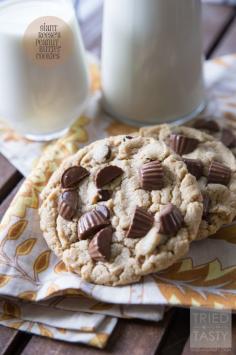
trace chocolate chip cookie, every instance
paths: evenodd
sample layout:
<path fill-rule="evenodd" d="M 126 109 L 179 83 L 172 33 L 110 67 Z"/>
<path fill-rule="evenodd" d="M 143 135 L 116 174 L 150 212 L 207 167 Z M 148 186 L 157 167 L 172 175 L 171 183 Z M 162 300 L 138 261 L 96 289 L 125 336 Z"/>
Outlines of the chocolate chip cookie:
<path fill-rule="evenodd" d="M 39 211 L 41 228 L 48 245 L 64 262 L 69 270 L 79 274 L 84 279 L 95 284 L 112 285 L 119 285 L 131 283 L 139 280 L 144 275 L 149 274 L 168 267 L 188 251 L 190 242 L 195 239 L 201 221 L 203 209 L 202 196 L 197 182 L 194 176 L 189 173 L 185 164 L 165 143 L 152 138 L 136 136 L 117 136 L 98 141 L 80 150 L 73 156 L 64 162 L 51 178 L 41 195 L 42 203 Z"/>
<path fill-rule="evenodd" d="M 220 140 L 225 146 L 231 150 L 234 155 L 235 157 L 236 155 L 236 127 L 235 120 L 229 123 L 224 122 L 227 120 L 222 120 L 221 126 L 216 120 L 215 120 L 211 118 L 198 118 L 188 124 L 192 127 L 205 132 L 211 135 L 218 140 Z"/>
<path fill-rule="evenodd" d="M 151 127 L 141 128 L 139 133 L 143 136 L 149 136 L 163 141 L 175 152 L 180 155 L 187 166 L 189 172 L 196 177 L 202 192 L 204 208 L 202 222 L 201 222 L 197 239 L 201 239 L 213 234 L 224 224 L 232 222 L 236 214 L 236 161 L 231 151 L 224 145 L 213 137 L 199 130 L 182 126 L 160 125 Z M 212 122 L 207 123 L 216 130 L 218 129 Z"/>

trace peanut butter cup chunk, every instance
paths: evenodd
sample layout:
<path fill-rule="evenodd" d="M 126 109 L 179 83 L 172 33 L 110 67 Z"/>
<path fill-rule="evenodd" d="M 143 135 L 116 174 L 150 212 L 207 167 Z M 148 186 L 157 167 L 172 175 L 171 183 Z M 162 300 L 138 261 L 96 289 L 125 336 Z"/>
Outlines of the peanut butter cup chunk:
<path fill-rule="evenodd" d="M 81 216 L 78 222 L 78 238 L 81 240 L 89 238 L 103 228 L 110 224 L 110 222 L 108 218 L 107 211 L 96 208 L 92 210 L 88 212 L 87 212 Z"/>
<path fill-rule="evenodd" d="M 202 239 L 214 234 L 224 225 L 232 222 L 236 215 L 236 148 L 229 149 L 226 145 L 230 146 L 234 145 L 234 137 L 227 131 L 221 131 L 221 128 L 215 127 L 215 133 L 212 129 L 210 135 L 203 130 L 207 128 L 210 133 L 209 120 L 205 126 L 205 121 L 198 120 L 200 129 L 195 129 L 191 127 L 179 126 L 172 124 L 165 124 L 141 128 L 139 134 L 144 137 L 151 137 L 168 144 L 169 138 L 172 134 L 193 138 L 200 142 L 192 152 L 183 154 L 182 155 L 189 172 L 196 177 L 203 197 L 205 193 L 210 199 L 210 210 L 208 219 L 205 212 L 199 228 L 197 239 Z M 201 168 L 197 164 L 192 165 L 192 160 L 200 160 L 203 165 L 203 173 L 200 174 Z M 224 132 L 223 140 L 224 144 L 219 139 Z M 171 202 L 178 206 L 173 200 Z M 232 126 L 232 134 L 234 130 Z M 186 224 L 186 217 L 184 219 Z"/>
<path fill-rule="evenodd" d="M 110 212 L 108 208 L 104 205 L 99 205 L 97 206 L 96 206 L 95 210 L 106 219 L 109 219 L 110 217 Z"/>
<path fill-rule="evenodd" d="M 191 159 L 183 158 L 183 160 L 187 166 L 189 173 L 196 177 L 197 181 L 202 175 L 203 177 L 203 164 L 200 159 Z"/>
<path fill-rule="evenodd" d="M 164 175 L 163 168 L 161 164 L 157 159 L 156 161 L 152 161 L 143 165 L 139 171 L 139 172 L 141 187 L 145 190 L 151 191 L 152 190 L 158 190 L 163 188 L 164 186 Z"/>
<path fill-rule="evenodd" d="M 180 155 L 187 154 L 195 150 L 197 147 L 199 143 L 198 139 L 188 137 L 183 135 L 177 134 L 171 134 L 170 136 L 169 143 L 170 147 L 178 154 Z"/>
<path fill-rule="evenodd" d="M 209 167 L 208 174 L 208 183 L 220 184 L 224 185 L 228 185 L 230 181 L 231 175 L 231 169 L 226 166 L 223 164 L 216 161 L 212 161 Z"/>
<path fill-rule="evenodd" d="M 160 213 L 159 217 L 160 227 L 160 233 L 167 234 L 176 234 L 179 230 L 181 227 L 183 223 L 183 217 L 180 211 L 176 206 L 171 203 L 169 203 Z"/>
<path fill-rule="evenodd" d="M 210 132 L 217 132 L 221 129 L 220 128 L 218 124 L 215 120 L 209 120 L 201 118 L 200 118 L 196 120 L 193 125 L 194 128 L 202 130 L 206 130 Z"/>
<path fill-rule="evenodd" d="M 76 191 L 74 190 L 70 190 L 68 191 L 64 191 L 61 195 L 59 199 L 58 211 L 61 217 L 62 217 L 67 220 L 71 221 L 76 214 L 76 213 L 78 206 L 78 195 Z"/>
<path fill-rule="evenodd" d="M 115 179 L 122 175 L 124 171 L 120 168 L 118 166 L 112 165 L 108 165 L 110 166 L 107 166 L 98 171 L 95 180 L 97 188 L 101 188 L 106 185 L 113 181 Z"/>
<path fill-rule="evenodd" d="M 120 135 L 96 141 L 81 149 L 73 156 L 67 158 L 53 175 L 41 195 L 40 216 L 40 225 L 48 245 L 65 264 L 67 268 L 88 282 L 99 285 L 115 286 L 129 284 L 137 282 L 145 276 L 162 270 L 170 266 L 186 254 L 192 241 L 196 238 L 199 226 L 202 220 L 203 203 L 199 185 L 194 176 L 189 173 L 187 167 L 182 158 L 173 152 L 164 141 L 138 135 L 134 135 L 132 139 Z M 176 234 L 166 236 L 160 233 L 158 219 L 162 208 L 171 202 L 179 208 L 184 219 L 184 224 Z M 61 177 L 68 167 L 81 166 L 91 173 L 78 186 L 71 188 L 63 188 L 61 184 Z M 63 192 L 77 193 L 78 205 L 74 217 L 70 220 L 66 220 L 59 215 L 58 202 Z M 106 147 L 110 147 L 112 153 L 108 162 L 106 158 Z M 140 172 L 143 180 L 143 186 L 148 189 L 141 188 Z M 68 219 L 74 214 L 69 210 Z M 102 199 L 107 200 L 103 202 L 99 200 L 99 193 Z M 76 207 L 72 200 L 70 207 Z"/>
<path fill-rule="evenodd" d="M 147 212 L 144 208 L 140 207 L 136 207 L 135 211 L 132 218 L 128 231 L 126 235 L 127 238 L 140 238 L 146 235 L 153 225 L 154 219 L 153 215 Z"/>
<path fill-rule="evenodd" d="M 211 205 L 211 200 L 208 194 L 204 193 L 206 194 L 203 194 L 203 214 L 202 219 L 208 221 L 209 219 L 209 213 Z"/>
<path fill-rule="evenodd" d="M 61 178 L 61 184 L 63 188 L 74 188 L 78 187 L 79 183 L 86 177 L 90 175 L 89 174 L 88 170 L 87 170 L 81 166 L 73 166 L 65 170 Z"/>
<path fill-rule="evenodd" d="M 110 227 L 106 227 L 95 234 L 95 235 L 92 239 L 89 244 L 88 251 L 91 258 L 96 261 L 109 261 L 111 253 L 112 228 Z"/>
<path fill-rule="evenodd" d="M 235 148 L 236 146 L 236 138 L 235 136 L 231 130 L 227 128 L 224 128 L 221 130 L 220 139 L 225 146 L 229 148 Z"/>

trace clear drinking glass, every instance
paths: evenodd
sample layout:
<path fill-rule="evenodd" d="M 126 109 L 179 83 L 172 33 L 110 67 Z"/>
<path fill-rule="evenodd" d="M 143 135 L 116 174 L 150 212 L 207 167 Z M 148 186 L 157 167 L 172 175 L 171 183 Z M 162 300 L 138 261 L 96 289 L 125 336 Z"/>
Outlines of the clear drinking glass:
<path fill-rule="evenodd" d="M 0 2 L 0 117 L 21 134 L 33 140 L 48 140 L 56 138 L 64 134 L 73 121 L 80 115 L 85 105 L 89 87 L 89 78 L 84 49 L 78 24 L 71 0 L 5 0 Z"/>
<path fill-rule="evenodd" d="M 102 73 L 103 105 L 106 111 L 121 120 L 142 125 L 174 121 L 178 120 L 183 122 L 193 117 L 203 109 L 205 102 L 202 69 L 202 61 L 201 10 L 201 0 L 105 0 L 103 23 L 102 62 Z"/>

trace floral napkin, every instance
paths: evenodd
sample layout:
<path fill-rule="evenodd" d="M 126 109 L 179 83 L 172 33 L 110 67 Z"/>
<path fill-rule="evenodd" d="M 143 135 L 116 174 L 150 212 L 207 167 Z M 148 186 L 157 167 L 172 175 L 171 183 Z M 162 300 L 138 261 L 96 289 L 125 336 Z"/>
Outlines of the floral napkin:
<path fill-rule="evenodd" d="M 104 347 L 117 321 L 117 317 L 132 317 L 158 321 L 163 317 L 164 305 L 201 306 L 236 309 L 236 264 L 235 260 L 236 246 L 236 227 L 232 225 L 221 229 L 217 234 L 205 240 L 192 243 L 189 254 L 170 268 L 157 274 L 144 277 L 141 282 L 129 286 L 117 287 L 98 286 L 82 281 L 79 276 L 67 272 L 64 265 L 48 248 L 40 232 L 38 212 L 39 194 L 56 168 L 65 157 L 76 152 L 79 147 L 101 137 L 135 131 L 134 127 L 118 123 L 102 113 L 100 106 L 100 90 L 99 69 L 97 63 L 90 63 L 92 82 L 91 95 L 88 106 L 83 116 L 78 119 L 65 137 L 49 144 L 30 142 L 21 137 L 2 123 L 0 138 L 0 151 L 27 177 L 3 218 L 0 229 L 0 324 L 19 329 L 63 340 L 81 342 L 98 347 Z M 236 120 L 236 56 L 231 55 L 205 63 L 205 73 L 208 101 L 204 115 L 213 115 L 219 119 L 224 119 L 233 125 Z"/>

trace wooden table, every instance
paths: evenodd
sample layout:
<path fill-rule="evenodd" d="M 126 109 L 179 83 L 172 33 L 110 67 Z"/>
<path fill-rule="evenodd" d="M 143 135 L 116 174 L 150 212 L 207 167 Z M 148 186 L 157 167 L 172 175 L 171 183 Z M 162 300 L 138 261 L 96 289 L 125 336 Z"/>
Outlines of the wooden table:
<path fill-rule="evenodd" d="M 120 319 L 117 326 L 110 339 L 106 349 L 100 351 L 86 346 L 61 342 L 32 335 L 0 326 L 0 355 L 20 354 L 27 355 L 40 354 L 51 355 L 55 354 L 60 355 L 69 355 L 82 353 L 85 355 L 98 353 L 103 354 L 142 355 L 157 354 L 182 354 L 186 355 L 191 353 L 189 346 L 189 309 L 173 308 L 166 313 L 164 320 L 158 323 L 149 322 L 138 320 L 126 320 Z M 209 5 L 203 4 L 203 20 L 204 50 L 206 58 L 210 58 L 229 53 L 236 53 L 236 7 L 220 5 Z M 23 176 L 0 154 L 0 217 L 1 217 L 19 188 L 23 180 Z M 101 6 L 86 20 L 81 22 L 82 32 L 86 48 L 100 57 L 101 28 L 102 18 L 102 10 Z M 232 353 L 236 353 L 236 314 L 233 317 L 233 344 Z M 211 352 L 203 352 L 207 354 Z"/>

